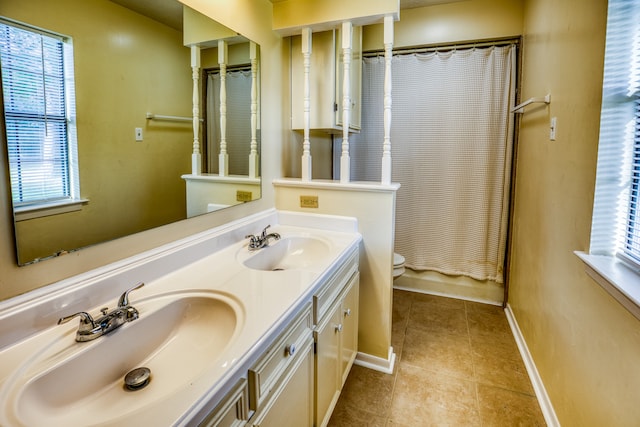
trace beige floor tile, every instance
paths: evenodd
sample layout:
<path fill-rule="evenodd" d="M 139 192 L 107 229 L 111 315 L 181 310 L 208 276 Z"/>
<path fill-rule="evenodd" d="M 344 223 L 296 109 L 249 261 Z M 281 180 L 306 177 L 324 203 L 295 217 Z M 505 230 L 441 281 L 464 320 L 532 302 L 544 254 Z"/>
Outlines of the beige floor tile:
<path fill-rule="evenodd" d="M 412 305 L 408 323 L 408 327 L 425 331 L 434 332 L 445 332 L 462 336 L 468 336 L 467 320 L 464 308 L 453 307 L 447 304 L 436 304 L 429 302 L 424 302 L 415 300 Z"/>
<path fill-rule="evenodd" d="M 451 308 L 464 309 L 465 303 L 463 300 L 452 298 L 438 296 L 434 295 L 419 293 L 415 292 L 412 296 L 412 300 L 415 302 L 445 306 Z"/>
<path fill-rule="evenodd" d="M 469 327 L 469 333 L 471 337 L 490 337 L 493 339 L 503 339 L 507 341 L 513 340 L 513 336 L 507 320 L 505 313 L 497 314 L 491 314 L 484 312 L 477 312 L 471 311 L 467 313 L 467 319 Z"/>
<path fill-rule="evenodd" d="M 500 358 L 509 360 L 522 361 L 517 345 L 513 336 L 504 334 L 494 335 L 470 335 L 470 340 L 472 351 L 474 354 L 484 358 Z"/>
<path fill-rule="evenodd" d="M 533 396 L 534 392 L 533 388 L 524 364 L 521 360 L 511 360 L 499 357 L 483 357 L 473 353 L 473 360 L 475 376 L 475 380 L 479 383 L 501 387 L 506 389 L 523 393 Z"/>
<path fill-rule="evenodd" d="M 383 373 L 356 365 L 353 366 L 342 391 L 339 402 L 349 407 L 357 408 L 362 411 L 381 417 L 386 417 L 389 412 L 395 380 L 395 376 Z"/>
<path fill-rule="evenodd" d="M 402 363 L 399 370 L 391 408 L 390 420 L 397 425 L 418 426 L 440 426 L 444 425 L 459 426 L 481 426 L 477 404 L 475 387 L 473 382 L 451 377 L 438 373 L 410 366 Z"/>
<path fill-rule="evenodd" d="M 329 424 L 336 427 L 365 426 L 409 427 L 430 426 L 544 426 L 544 420 L 516 344 L 503 311 L 501 307 L 405 291 L 394 290 L 392 342 L 397 358 L 393 376 L 354 366 Z"/>
<path fill-rule="evenodd" d="M 432 332 L 409 328 L 408 327 L 403 348 L 402 362 L 414 366 L 448 375 L 464 378 L 473 378 L 473 364 L 468 337 L 451 334 Z"/>
<path fill-rule="evenodd" d="M 504 316 L 504 309 L 500 306 L 482 303 L 468 301 L 464 301 L 465 307 L 468 312 L 473 312 L 489 314 L 498 315 Z"/>
<path fill-rule="evenodd" d="M 411 304 L 413 300 L 413 292 L 406 291 L 395 289 L 393 291 L 393 307 L 394 309 L 398 308 L 400 312 L 405 311 Z"/>
<path fill-rule="evenodd" d="M 339 400 L 328 424 L 328 427 L 385 427 L 387 419 L 384 417 L 380 417 L 365 411 L 357 407 L 349 405 L 343 399 Z"/>
<path fill-rule="evenodd" d="M 543 416 L 538 403 L 535 397 L 495 387 L 478 384 L 477 386 L 479 406 L 482 422 L 484 427 L 539 426 L 546 426 Z"/>
<path fill-rule="evenodd" d="M 413 426 L 399 422 L 389 419 L 386 424 L 386 427 L 416 427 L 414 426 Z"/>

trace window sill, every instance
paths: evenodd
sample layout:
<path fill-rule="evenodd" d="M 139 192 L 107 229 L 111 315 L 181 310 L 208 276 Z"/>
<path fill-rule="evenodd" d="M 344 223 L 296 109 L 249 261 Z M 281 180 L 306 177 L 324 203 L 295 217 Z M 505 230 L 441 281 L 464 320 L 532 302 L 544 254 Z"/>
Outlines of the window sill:
<path fill-rule="evenodd" d="M 78 199 L 70 201 L 66 201 L 30 206 L 19 207 L 14 209 L 14 220 L 17 222 L 48 216 L 81 210 L 83 204 L 88 203 L 89 199 Z"/>
<path fill-rule="evenodd" d="M 575 254 L 586 264 L 586 271 L 600 286 L 620 303 L 632 314 L 640 320 L 640 273 L 614 257 L 601 255 L 593 255 L 576 251 Z"/>

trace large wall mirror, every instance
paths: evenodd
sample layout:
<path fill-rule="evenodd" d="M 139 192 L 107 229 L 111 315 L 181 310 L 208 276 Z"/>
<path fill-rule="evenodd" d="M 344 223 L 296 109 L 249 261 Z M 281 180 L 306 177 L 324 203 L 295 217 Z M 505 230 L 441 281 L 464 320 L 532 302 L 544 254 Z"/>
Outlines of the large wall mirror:
<path fill-rule="evenodd" d="M 35 209 L 17 195 L 23 188 L 14 182 L 16 165 L 10 167 L 18 264 L 23 265 L 225 207 L 258 199 L 261 194 L 259 167 L 259 106 L 256 86 L 258 46 L 228 29 L 230 37 L 203 41 L 198 49 L 203 63 L 198 65 L 196 91 L 200 108 L 200 129 L 194 145 L 193 107 L 194 91 L 193 48 L 185 45 L 188 22 L 182 14 L 195 12 L 175 0 L 3 0 L 0 4 L 0 16 L 12 23 L 22 23 L 46 37 L 52 34 L 71 38 L 75 111 L 69 116 L 67 137 L 76 140 L 77 148 L 65 152 L 78 171 L 70 170 L 62 180 L 67 187 L 80 189 L 73 204 L 54 202 L 44 210 Z M 223 128 L 236 129 L 235 119 L 244 121 L 238 128 L 255 130 L 237 138 L 230 132 L 223 145 L 230 164 L 243 163 L 252 167 L 237 166 L 221 175 L 213 150 L 221 150 L 220 142 L 206 142 L 206 138 L 220 134 L 220 116 L 213 100 L 207 110 L 207 73 L 220 75 L 220 65 L 213 60 L 221 47 L 228 50 L 230 70 L 250 75 L 242 88 L 227 93 Z M 41 96 L 31 97 L 44 108 L 41 127 L 26 135 L 48 141 L 57 131 L 49 98 L 52 88 L 47 71 L 42 79 Z M 9 148 L 10 163 L 15 154 L 8 145 L 8 136 L 20 127 L 19 119 L 9 107 L 4 110 L 3 150 Z M 246 110 L 236 116 L 233 96 L 238 96 Z M 199 24 L 214 28 L 221 25 L 200 15 Z M 45 42 L 39 42 L 32 53 L 43 56 Z M 41 157 L 51 150 L 44 144 L 37 155 Z M 23 156 L 19 168 L 24 171 L 29 159 Z M 4 100 L 14 97 L 3 87 Z M 194 146 L 199 147 L 202 156 L 194 156 Z M 7 62 L 3 56 L 3 82 Z M 24 172 L 24 183 L 28 183 L 29 175 Z M 193 164 L 200 157 L 201 165 Z"/>

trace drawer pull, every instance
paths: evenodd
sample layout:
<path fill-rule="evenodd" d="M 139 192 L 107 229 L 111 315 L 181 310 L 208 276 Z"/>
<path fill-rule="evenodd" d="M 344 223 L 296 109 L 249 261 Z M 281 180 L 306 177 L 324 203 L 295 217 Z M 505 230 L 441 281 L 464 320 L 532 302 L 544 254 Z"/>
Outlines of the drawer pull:
<path fill-rule="evenodd" d="M 335 332 L 338 333 L 342 332 L 343 326 L 342 324 L 339 324 L 335 326 Z"/>
<path fill-rule="evenodd" d="M 351 310 L 350 308 L 346 308 L 348 309 L 344 310 L 344 316 L 347 317 L 351 315 Z"/>
<path fill-rule="evenodd" d="M 291 345 L 286 346 L 285 351 L 285 356 L 292 356 L 295 354 L 296 348 L 294 344 L 289 344 Z"/>

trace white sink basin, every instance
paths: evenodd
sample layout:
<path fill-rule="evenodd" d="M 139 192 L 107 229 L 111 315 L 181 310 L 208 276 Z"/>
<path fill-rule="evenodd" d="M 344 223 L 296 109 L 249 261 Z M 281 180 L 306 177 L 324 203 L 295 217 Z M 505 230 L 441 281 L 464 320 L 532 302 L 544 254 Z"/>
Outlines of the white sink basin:
<path fill-rule="evenodd" d="M 9 382 L 10 386 L 3 391 L 1 412 L 5 412 L 12 425 L 37 426 L 63 426 L 97 424 L 115 424 L 120 420 L 126 420 L 127 415 L 156 404 L 171 405 L 171 398 L 186 388 L 212 366 L 225 364 L 223 357 L 225 350 L 237 337 L 242 329 L 244 317 L 242 306 L 235 300 L 223 294 L 204 291 L 162 295 L 132 303 L 140 311 L 140 318 L 124 325 L 111 333 L 88 343 L 74 342 L 75 332 L 61 326 L 59 335 L 34 356 L 26 361 Z M 124 377 L 130 370 L 143 366 L 151 370 L 151 379 L 146 387 L 133 391 L 124 387 Z"/>
<path fill-rule="evenodd" d="M 312 237 L 295 237 L 285 237 L 272 243 L 265 248 L 259 249 L 247 256 L 247 249 L 243 248 L 239 254 L 239 258 L 247 257 L 242 261 L 245 266 L 252 269 L 266 271 L 277 271 L 295 269 L 308 269 L 321 264 L 325 262 L 331 253 L 329 243 L 318 238 Z"/>

